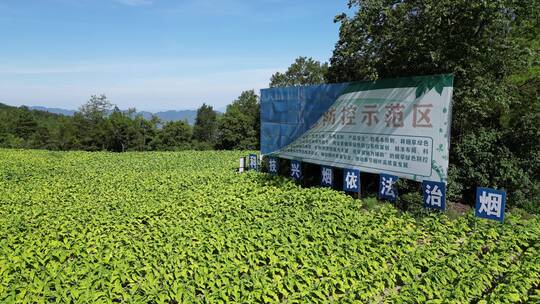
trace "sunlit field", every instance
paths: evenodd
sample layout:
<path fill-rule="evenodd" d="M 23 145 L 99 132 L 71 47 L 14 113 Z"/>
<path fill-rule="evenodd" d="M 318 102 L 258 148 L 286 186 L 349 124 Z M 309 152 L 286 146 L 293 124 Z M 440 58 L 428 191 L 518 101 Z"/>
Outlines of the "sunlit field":
<path fill-rule="evenodd" d="M 540 221 L 536 216 L 526 219 L 510 213 L 504 224 L 478 219 L 471 214 L 451 219 L 439 212 L 401 212 L 389 203 L 376 202 L 378 208 L 366 208 L 362 201 L 333 190 L 318 188 L 300 188 L 288 179 L 255 172 L 236 174 L 239 158 L 249 152 L 194 152 L 104 153 L 0 150 L 0 302 L 147 303 L 216 302 L 275 302 L 298 303 L 321 302 L 389 302 L 396 303 L 425 302 L 432 299 L 460 302 L 493 302 L 540 301 Z"/>

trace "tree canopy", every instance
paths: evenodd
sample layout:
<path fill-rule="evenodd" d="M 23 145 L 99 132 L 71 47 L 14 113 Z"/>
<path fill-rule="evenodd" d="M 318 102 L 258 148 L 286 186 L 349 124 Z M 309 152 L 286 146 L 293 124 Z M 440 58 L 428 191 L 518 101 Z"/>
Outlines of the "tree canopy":
<path fill-rule="evenodd" d="M 325 78 L 328 68 L 328 64 L 324 63 L 322 64 L 312 58 L 302 57 L 298 57 L 289 67 L 285 73 L 277 72 L 271 76 L 270 87 L 277 87 L 296 86 L 320 84 L 325 82 Z"/>
<path fill-rule="evenodd" d="M 223 149 L 249 149 L 251 150 L 258 149 L 260 145 L 260 116 L 259 109 L 260 107 L 258 97 L 253 90 L 242 92 L 238 99 L 228 106 L 226 111 L 219 121 L 218 136 L 218 148 Z"/>
<path fill-rule="evenodd" d="M 197 114 L 195 124 L 193 130 L 193 139 L 201 143 L 208 143 L 209 147 L 213 147 L 216 143 L 217 129 L 217 115 L 212 106 L 207 105 L 203 103 L 203 105 L 197 110 Z"/>
<path fill-rule="evenodd" d="M 26 107 L 11 107 L 0 103 L 0 147 L 17 148 L 32 148 L 58 150 L 78 150 L 95 151 L 104 150 L 118 152 L 132 151 L 205 149 L 258 149 L 260 132 L 259 102 L 254 90 L 243 92 L 227 109 L 226 113 L 219 115 L 211 106 L 204 104 L 198 109 L 195 123 L 193 127 L 186 121 L 170 121 L 162 122 L 156 115 L 147 120 L 141 115 L 136 115 L 136 109 L 121 110 L 104 95 L 93 95 L 72 117 L 35 110 L 31 110 Z"/>

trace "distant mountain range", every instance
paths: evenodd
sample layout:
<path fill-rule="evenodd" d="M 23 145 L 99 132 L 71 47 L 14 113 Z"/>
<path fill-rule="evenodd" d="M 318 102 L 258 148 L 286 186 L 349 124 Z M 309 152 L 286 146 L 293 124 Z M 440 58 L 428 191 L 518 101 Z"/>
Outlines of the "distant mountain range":
<path fill-rule="evenodd" d="M 41 106 L 30 106 L 29 109 L 43 111 L 52 113 L 57 114 L 61 114 L 67 116 L 73 116 L 76 111 L 72 110 L 68 110 L 59 108 L 49 108 Z"/>
<path fill-rule="evenodd" d="M 187 120 L 189 124 L 193 125 L 195 122 L 197 111 L 195 110 L 182 110 L 178 111 L 174 110 L 169 110 L 167 111 L 162 111 L 154 113 L 146 111 L 141 111 L 136 113 L 142 115 L 146 119 L 151 119 L 152 115 L 158 116 L 163 122 L 168 121 L 174 121 Z"/>
<path fill-rule="evenodd" d="M 167 111 L 162 111 L 154 113 L 146 111 L 137 112 L 137 114 L 141 114 L 145 119 L 150 119 L 153 114 L 159 117 L 163 121 L 174 121 L 187 120 L 189 124 L 193 125 L 195 122 L 197 111 L 195 110 L 169 110 Z M 61 114 L 67 116 L 72 116 L 76 111 L 72 110 L 68 110 L 59 108 L 51 108 L 40 106 L 30 106 L 29 109 L 50 112 L 50 113 Z M 221 112 L 219 108 L 216 112 Z"/>

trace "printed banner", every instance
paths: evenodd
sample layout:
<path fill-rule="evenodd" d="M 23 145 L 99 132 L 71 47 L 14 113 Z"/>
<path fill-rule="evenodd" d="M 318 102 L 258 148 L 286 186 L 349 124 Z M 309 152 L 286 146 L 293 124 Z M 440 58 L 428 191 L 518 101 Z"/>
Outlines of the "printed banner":
<path fill-rule="evenodd" d="M 299 87 L 297 96 L 302 96 L 302 88 L 316 96 L 338 96 L 334 102 L 321 102 L 322 111 L 314 110 L 306 114 L 319 113 L 315 122 L 308 126 L 307 121 L 315 121 L 314 117 L 302 117 L 305 113 L 298 110 L 290 100 L 288 111 L 278 113 L 280 117 L 287 116 L 299 116 L 297 128 L 289 134 L 292 138 L 282 140 L 282 146 L 278 143 L 268 144 L 269 140 L 265 130 L 269 123 L 275 124 L 280 121 L 279 117 L 269 117 L 272 113 L 261 113 L 261 142 L 265 148 L 262 152 L 267 155 L 327 166 L 354 169 L 374 173 L 385 173 L 417 181 L 428 180 L 446 182 L 448 166 L 453 79 L 452 75 L 427 76 L 391 79 L 384 79 L 373 82 L 368 81 L 333 85 Z M 281 95 L 283 89 L 265 89 L 261 93 L 261 111 L 266 107 L 272 107 L 272 103 L 279 99 L 273 94 Z M 306 99 L 298 99 L 297 104 L 310 104 Z M 324 89 L 324 94 L 313 93 L 317 88 Z M 308 130 L 298 135 L 300 129 Z M 316 103 L 311 105 L 312 110 L 316 108 Z"/>

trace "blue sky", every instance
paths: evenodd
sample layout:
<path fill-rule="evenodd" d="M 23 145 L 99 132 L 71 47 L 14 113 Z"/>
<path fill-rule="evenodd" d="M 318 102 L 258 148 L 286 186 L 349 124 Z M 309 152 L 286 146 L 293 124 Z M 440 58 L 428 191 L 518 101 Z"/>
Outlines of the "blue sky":
<path fill-rule="evenodd" d="M 91 94 L 105 93 L 111 101 L 122 108 L 135 107 L 139 110 L 195 109 L 204 102 L 221 108 L 236 98 L 244 90 L 265 88 L 274 72 L 283 71 L 299 56 L 308 56 L 323 61 L 328 61 L 338 37 L 338 24 L 333 23 L 334 16 L 347 10 L 347 0 L 74 0 L 0 0 L 0 101 L 13 105 L 37 105 L 75 109 L 85 102 Z"/>

